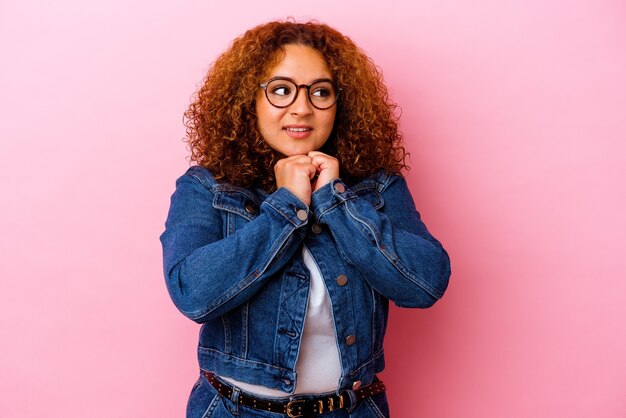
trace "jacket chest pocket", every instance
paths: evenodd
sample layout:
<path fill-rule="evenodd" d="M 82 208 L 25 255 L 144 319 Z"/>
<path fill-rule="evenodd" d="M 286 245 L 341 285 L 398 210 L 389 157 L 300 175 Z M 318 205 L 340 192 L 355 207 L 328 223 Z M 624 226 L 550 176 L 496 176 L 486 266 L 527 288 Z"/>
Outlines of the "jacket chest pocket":
<path fill-rule="evenodd" d="M 384 200 L 382 194 L 378 191 L 376 183 L 372 181 L 365 181 L 361 183 L 356 185 L 352 189 L 360 198 L 365 200 L 371 204 L 374 209 L 378 210 L 384 206 Z"/>
<path fill-rule="evenodd" d="M 231 236 L 237 231 L 242 228 L 252 220 L 257 217 L 260 211 L 260 201 L 254 196 L 246 190 L 235 191 L 231 190 L 216 191 L 213 206 L 217 209 L 221 211 L 222 215 L 224 232 L 226 236 Z"/>

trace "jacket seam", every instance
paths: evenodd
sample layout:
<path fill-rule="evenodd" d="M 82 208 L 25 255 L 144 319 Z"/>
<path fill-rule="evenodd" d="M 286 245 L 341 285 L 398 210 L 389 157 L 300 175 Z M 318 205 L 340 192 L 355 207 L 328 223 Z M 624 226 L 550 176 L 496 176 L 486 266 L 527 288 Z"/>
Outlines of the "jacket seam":
<path fill-rule="evenodd" d="M 395 254 L 390 251 L 384 251 L 387 247 L 381 243 L 381 237 L 379 237 L 369 223 L 354 214 L 350 209 L 349 205 L 346 205 L 346 209 L 350 216 L 356 221 L 362 224 L 370 231 L 374 238 L 377 248 L 381 253 L 402 275 L 421 288 L 436 299 L 440 299 L 441 295 L 424 282 L 426 281 L 408 269 Z M 389 256 L 393 254 L 393 258 Z"/>
<path fill-rule="evenodd" d="M 280 245 L 275 244 L 272 248 L 274 248 L 267 260 L 259 267 L 258 267 L 248 276 L 236 286 L 232 288 L 219 299 L 212 304 L 208 306 L 206 310 L 189 313 L 189 317 L 196 320 L 199 320 L 209 315 L 221 306 L 235 297 L 260 278 L 274 259 L 277 253 L 278 253 L 293 231 L 293 228 L 291 230 L 282 234 L 277 240 L 280 244 Z M 201 311 L 203 313 L 196 317 Z"/>
<path fill-rule="evenodd" d="M 382 347 L 381 349 L 377 351 L 365 362 L 348 374 L 348 376 L 354 376 L 358 374 L 362 369 L 366 368 L 371 364 L 379 360 L 380 357 L 384 355 L 384 350 Z"/>
<path fill-rule="evenodd" d="M 220 351 L 213 348 L 199 346 L 198 349 L 201 352 L 208 352 L 213 353 L 218 356 L 226 356 L 235 360 L 247 363 L 252 363 L 258 365 L 261 367 L 268 367 L 277 371 L 281 373 L 294 373 L 290 369 L 279 367 L 275 365 L 263 362 L 248 359 L 237 356 L 232 354 L 224 353 Z"/>

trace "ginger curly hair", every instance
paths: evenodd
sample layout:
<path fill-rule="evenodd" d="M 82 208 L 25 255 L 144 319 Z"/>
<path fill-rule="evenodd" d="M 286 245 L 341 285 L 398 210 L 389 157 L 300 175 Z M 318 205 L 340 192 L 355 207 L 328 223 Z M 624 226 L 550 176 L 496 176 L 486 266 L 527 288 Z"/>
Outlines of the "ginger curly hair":
<path fill-rule="evenodd" d="M 268 71 L 282 59 L 285 45 L 292 44 L 312 47 L 321 53 L 327 63 L 335 82 L 342 90 L 337 103 L 337 110 L 333 132 L 321 150 L 339 160 L 341 178 L 349 184 L 354 184 L 381 169 L 395 174 L 408 167 L 405 161 L 408 155 L 402 144 L 402 137 L 398 127 L 397 105 L 391 101 L 380 70 L 350 39 L 328 25 L 315 22 L 275 21 L 255 27 L 233 41 L 232 46 L 213 63 L 184 116 L 187 135 L 186 140 L 191 152 L 191 160 L 209 169 L 217 180 L 244 187 L 258 187 L 269 192 L 276 189 L 273 167 L 279 158 L 264 140 L 258 130 L 255 109 L 255 96 Z"/>

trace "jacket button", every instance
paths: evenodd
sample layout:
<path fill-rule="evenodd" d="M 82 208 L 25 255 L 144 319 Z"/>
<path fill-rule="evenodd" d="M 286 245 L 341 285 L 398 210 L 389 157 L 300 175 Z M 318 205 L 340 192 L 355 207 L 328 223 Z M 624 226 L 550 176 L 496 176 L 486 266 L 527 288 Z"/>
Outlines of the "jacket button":
<path fill-rule="evenodd" d="M 353 345 L 356 341 L 356 337 L 354 335 L 350 335 L 348 336 L 347 336 L 345 341 L 348 346 L 349 346 Z"/>
<path fill-rule="evenodd" d="M 251 214 L 255 214 L 259 211 L 258 210 L 253 204 L 249 203 L 248 202 L 245 206 L 245 210 L 249 213 Z"/>
<path fill-rule="evenodd" d="M 341 183 L 336 183 L 334 187 L 335 189 L 338 193 L 342 193 L 345 192 L 345 186 Z"/>
<path fill-rule="evenodd" d="M 356 380 L 358 381 L 353 382 L 352 386 L 352 390 L 357 390 L 362 386 L 362 382 L 360 380 Z"/>
<path fill-rule="evenodd" d="M 336 279 L 336 283 L 340 286 L 344 286 L 346 285 L 348 280 L 347 276 L 342 274 L 343 275 L 339 275 Z"/>
<path fill-rule="evenodd" d="M 308 219 L 308 214 L 306 210 L 302 209 L 301 209 L 297 211 L 296 215 L 299 220 L 304 221 Z"/>
<path fill-rule="evenodd" d="M 323 227 L 319 224 L 318 223 L 314 223 L 311 227 L 312 232 L 316 234 L 319 234 L 323 231 Z"/>

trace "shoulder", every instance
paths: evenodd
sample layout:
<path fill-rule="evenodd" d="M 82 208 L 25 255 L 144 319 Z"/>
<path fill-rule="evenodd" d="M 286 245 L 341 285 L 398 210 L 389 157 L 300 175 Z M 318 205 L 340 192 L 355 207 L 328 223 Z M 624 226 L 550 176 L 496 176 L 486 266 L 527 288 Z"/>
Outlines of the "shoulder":
<path fill-rule="evenodd" d="M 177 183 L 188 181 L 195 181 L 200 183 L 201 185 L 210 190 L 214 190 L 219 183 L 215 180 L 213 174 L 209 170 L 201 166 L 197 165 L 189 167 L 185 173 L 177 180 Z"/>
<path fill-rule="evenodd" d="M 381 169 L 374 173 L 369 177 L 363 180 L 353 187 L 358 189 L 365 188 L 375 188 L 380 194 L 386 191 L 391 185 L 399 183 L 402 184 L 406 184 L 404 178 L 401 174 L 389 172 Z"/>
<path fill-rule="evenodd" d="M 194 189 L 199 187 L 215 196 L 216 203 L 219 207 L 219 202 L 223 200 L 229 200 L 234 196 L 239 196 L 236 200 L 248 201 L 252 201 L 259 205 L 267 197 L 266 193 L 258 189 L 250 189 L 234 185 L 224 182 L 215 179 L 211 171 L 205 167 L 196 165 L 189 168 L 177 181 L 177 187 L 192 184 Z"/>

